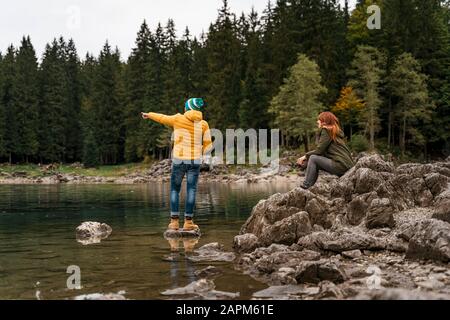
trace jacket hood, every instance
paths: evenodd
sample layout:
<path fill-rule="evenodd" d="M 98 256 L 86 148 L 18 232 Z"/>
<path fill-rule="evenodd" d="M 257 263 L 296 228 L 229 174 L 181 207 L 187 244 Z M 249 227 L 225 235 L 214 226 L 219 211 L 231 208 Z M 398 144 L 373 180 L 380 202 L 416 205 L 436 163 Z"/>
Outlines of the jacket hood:
<path fill-rule="evenodd" d="M 187 119 L 193 122 L 199 121 L 203 120 L 203 117 L 202 112 L 194 110 L 192 110 L 185 112 L 184 115 Z"/>

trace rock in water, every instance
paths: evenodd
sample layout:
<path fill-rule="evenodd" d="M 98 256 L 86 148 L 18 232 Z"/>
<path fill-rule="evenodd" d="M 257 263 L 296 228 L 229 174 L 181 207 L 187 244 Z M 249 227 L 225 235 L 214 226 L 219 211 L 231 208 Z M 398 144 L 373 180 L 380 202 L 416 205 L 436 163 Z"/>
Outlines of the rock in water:
<path fill-rule="evenodd" d="M 75 300 L 126 300 L 126 299 L 123 294 L 125 294 L 124 290 L 117 293 L 111 293 L 107 294 L 97 293 L 82 295 L 77 296 L 73 299 Z"/>
<path fill-rule="evenodd" d="M 233 248 L 238 252 L 244 253 L 248 253 L 254 251 L 258 246 L 259 248 L 259 244 L 258 242 L 259 240 L 254 234 L 248 233 L 245 234 L 236 236 L 234 239 L 233 244 Z"/>
<path fill-rule="evenodd" d="M 199 238 L 201 235 L 200 229 L 194 230 L 186 230 L 182 229 L 176 230 L 171 230 L 169 229 L 164 232 L 164 237 L 165 239 L 182 238 Z"/>
<path fill-rule="evenodd" d="M 219 291 L 215 290 L 215 285 L 213 281 L 208 279 L 201 279 L 191 283 L 184 287 L 166 290 L 160 293 L 163 295 L 170 296 L 182 296 L 191 295 L 210 300 L 211 299 L 231 299 L 239 297 L 239 293 L 235 293 Z"/>
<path fill-rule="evenodd" d="M 89 222 L 84 222 L 76 228 L 76 235 L 77 241 L 85 245 L 102 242 L 101 240 L 105 239 L 112 233 L 112 228 L 108 225 L 104 223 L 95 222 L 87 221 Z"/>
<path fill-rule="evenodd" d="M 235 258 L 235 254 L 232 252 L 225 252 L 223 246 L 216 242 L 214 243 L 210 243 L 205 245 L 194 251 L 195 254 L 188 256 L 189 260 L 197 262 L 202 261 L 233 261 Z"/>

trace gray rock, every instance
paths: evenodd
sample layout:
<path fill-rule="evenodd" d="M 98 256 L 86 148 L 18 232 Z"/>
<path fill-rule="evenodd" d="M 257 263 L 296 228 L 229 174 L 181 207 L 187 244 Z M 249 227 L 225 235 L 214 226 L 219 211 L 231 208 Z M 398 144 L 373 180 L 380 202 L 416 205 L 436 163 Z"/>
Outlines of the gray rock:
<path fill-rule="evenodd" d="M 332 282 L 328 281 L 323 281 L 319 283 L 319 292 L 316 298 L 319 299 L 342 299 L 344 298 L 344 294 L 342 290 Z"/>
<path fill-rule="evenodd" d="M 387 197 L 382 199 L 373 199 L 369 207 L 366 219 L 366 227 L 370 229 L 375 228 L 380 228 L 389 227 L 391 228 L 395 226 L 395 221 L 393 215 L 393 213 L 395 210 L 391 204 L 390 200 Z"/>
<path fill-rule="evenodd" d="M 264 233 L 260 237 L 260 241 L 262 245 L 266 246 L 272 243 L 276 243 L 289 245 L 294 243 L 301 237 L 310 233 L 311 233 L 312 228 L 307 212 L 298 212 L 289 217 L 277 222 L 271 226 L 267 227 Z"/>
<path fill-rule="evenodd" d="M 320 254 L 317 252 L 309 250 L 304 250 L 302 251 L 287 251 L 275 252 L 265 256 L 259 259 L 255 262 L 255 268 L 260 272 L 267 273 L 271 273 L 277 270 L 282 267 L 288 268 L 297 266 L 303 261 L 312 261 L 320 259 Z"/>
<path fill-rule="evenodd" d="M 450 224 L 443 221 L 432 219 L 422 220 L 410 226 L 412 236 L 409 241 L 408 249 L 405 256 L 410 259 L 427 259 L 445 262 L 450 262 Z"/>
<path fill-rule="evenodd" d="M 221 270 L 214 266 L 209 266 L 205 268 L 200 270 L 195 271 L 194 275 L 200 278 L 213 278 L 218 276 L 222 274 L 223 273 Z"/>
<path fill-rule="evenodd" d="M 232 252 L 225 252 L 222 245 L 216 242 L 214 243 L 210 243 L 203 246 L 194 251 L 195 255 L 190 255 L 187 257 L 189 260 L 197 262 L 202 261 L 233 261 L 235 258 L 235 254 Z"/>
<path fill-rule="evenodd" d="M 101 240 L 105 239 L 112 233 L 112 228 L 108 225 L 104 223 L 95 222 L 87 221 L 89 222 L 84 222 L 76 228 L 76 235 L 77 241 L 85 245 L 102 242 Z"/>
<path fill-rule="evenodd" d="M 328 219 L 328 212 L 330 211 L 328 207 L 324 201 L 319 201 L 318 198 L 312 198 L 312 199 L 308 201 L 305 207 L 305 210 L 308 214 L 312 225 L 319 225 L 325 228 L 329 228 L 331 227 L 331 223 Z"/>
<path fill-rule="evenodd" d="M 450 223 L 450 188 L 448 188 L 448 189 L 439 195 L 435 200 L 434 212 L 432 218 L 444 221 Z"/>
<path fill-rule="evenodd" d="M 74 300 L 127 300 L 123 294 L 125 293 L 121 291 L 122 292 L 116 293 L 107 293 L 109 294 L 97 293 L 81 295 L 75 297 Z"/>
<path fill-rule="evenodd" d="M 374 171 L 379 172 L 393 172 L 395 168 L 394 167 L 394 166 L 391 162 L 387 162 L 383 160 L 381 156 L 377 154 L 375 154 L 371 155 L 365 156 L 359 159 L 355 166 L 356 169 L 363 168 L 368 168 Z"/>
<path fill-rule="evenodd" d="M 346 280 L 346 276 L 344 270 L 340 268 L 340 266 L 334 262 L 326 260 L 321 260 L 317 261 L 306 261 L 301 263 L 296 269 L 295 278 L 298 283 L 318 283 L 322 281 L 326 280 L 337 283 L 342 283 Z"/>
<path fill-rule="evenodd" d="M 169 289 L 162 292 L 160 293 L 163 295 L 184 295 L 201 294 L 215 289 L 215 285 L 213 281 L 208 279 L 201 279 L 188 284 L 187 286 L 173 289 Z"/>
<path fill-rule="evenodd" d="M 358 196 L 349 203 L 346 216 L 349 223 L 353 225 L 359 225 L 365 217 L 367 213 L 368 206 L 367 201 L 366 201 L 360 196 Z"/>
<path fill-rule="evenodd" d="M 424 177 L 426 185 L 434 196 L 437 196 L 447 188 L 449 181 L 450 183 L 450 178 L 441 174 L 437 173 L 430 173 Z"/>
<path fill-rule="evenodd" d="M 450 300 L 450 295 L 427 292 L 416 290 L 412 290 L 396 288 L 385 288 L 377 290 L 367 290 L 360 293 L 353 299 L 358 300 Z"/>
<path fill-rule="evenodd" d="M 236 236 L 235 237 L 233 241 L 233 246 L 234 250 L 240 253 L 246 253 L 254 251 L 256 248 L 260 246 L 259 244 L 259 240 L 254 234 L 249 233 L 245 234 Z"/>
<path fill-rule="evenodd" d="M 294 299 L 298 299 L 305 295 L 317 294 L 319 290 L 316 288 L 313 290 L 302 285 L 283 285 L 279 286 L 271 286 L 265 289 L 253 293 L 253 298 L 264 299 L 274 299 L 279 300 Z"/>
<path fill-rule="evenodd" d="M 361 250 L 353 250 L 349 251 L 343 251 L 341 255 L 347 258 L 353 259 L 358 258 L 362 256 L 362 254 Z"/>

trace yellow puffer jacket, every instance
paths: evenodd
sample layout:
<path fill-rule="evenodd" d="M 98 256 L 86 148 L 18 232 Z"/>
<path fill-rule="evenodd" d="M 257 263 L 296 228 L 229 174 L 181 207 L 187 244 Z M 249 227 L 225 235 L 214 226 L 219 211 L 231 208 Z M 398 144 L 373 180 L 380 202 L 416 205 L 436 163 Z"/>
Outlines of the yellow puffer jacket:
<path fill-rule="evenodd" d="M 196 160 L 200 159 L 202 155 L 209 151 L 212 147 L 212 141 L 208 123 L 203 118 L 202 112 L 193 110 L 189 110 L 183 114 L 178 114 L 170 116 L 151 112 L 147 114 L 150 119 L 157 122 L 174 128 L 174 142 L 173 157 L 182 160 Z"/>

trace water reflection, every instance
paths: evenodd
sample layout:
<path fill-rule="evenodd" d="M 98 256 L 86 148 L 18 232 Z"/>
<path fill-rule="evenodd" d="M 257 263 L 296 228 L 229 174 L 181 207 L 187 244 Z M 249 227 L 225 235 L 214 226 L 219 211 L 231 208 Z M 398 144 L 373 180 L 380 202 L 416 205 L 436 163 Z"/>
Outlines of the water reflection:
<path fill-rule="evenodd" d="M 176 239 L 166 239 L 169 244 L 171 252 L 170 257 L 168 260 L 170 265 L 171 289 L 177 288 L 183 285 L 185 283 L 180 283 L 180 279 L 186 278 L 189 283 L 197 280 L 195 274 L 196 268 L 194 262 L 187 258 L 187 255 L 191 254 L 194 250 L 200 239 L 195 238 L 187 239 L 178 238 Z M 180 250 L 180 246 L 181 244 L 184 250 L 184 255 Z"/>
<path fill-rule="evenodd" d="M 180 240 L 178 244 L 167 242 L 163 237 L 169 218 L 169 184 L 153 184 L 144 185 L 34 185 L 28 186 L 0 185 L 0 299 L 36 299 L 36 283 L 39 283 L 40 298 L 45 299 L 60 299 L 98 292 L 117 292 L 125 290 L 129 299 L 163 298 L 159 292 L 174 286 L 183 286 L 195 280 L 194 269 L 206 266 L 190 261 L 186 258 L 195 248 L 210 242 L 218 242 L 224 245 L 226 250 L 231 249 L 233 239 L 257 202 L 271 194 L 289 190 L 292 185 L 260 184 L 249 185 L 199 184 L 196 220 L 202 229 L 202 239 L 192 239 Z M 251 296 L 251 291 L 259 288 L 259 284 L 235 271 L 229 264 L 223 267 L 225 272 L 217 281 L 217 288 L 227 291 L 241 292 L 241 297 Z M 100 243 L 84 246 L 76 241 L 75 230 L 83 221 L 95 221 L 107 223 L 113 230 L 112 234 Z M 80 265 L 83 290 L 74 292 L 66 288 L 67 270 L 68 265 Z M 173 255 L 173 259 L 165 260 L 168 254 Z"/>

